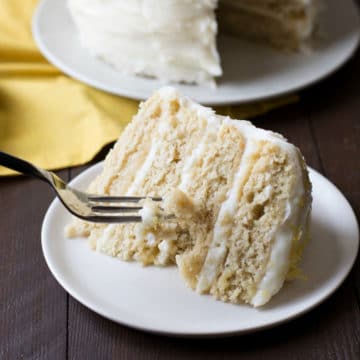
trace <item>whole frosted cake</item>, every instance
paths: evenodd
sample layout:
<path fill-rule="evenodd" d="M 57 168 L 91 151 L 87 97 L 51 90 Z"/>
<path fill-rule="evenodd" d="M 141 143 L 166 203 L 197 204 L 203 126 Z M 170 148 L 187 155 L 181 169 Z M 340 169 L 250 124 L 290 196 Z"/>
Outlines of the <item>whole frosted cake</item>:
<path fill-rule="evenodd" d="M 319 14 L 319 0 L 143 0 L 67 0 L 70 11 L 79 32 L 81 43 L 94 54 L 112 65 L 119 71 L 126 74 L 134 74 L 150 76 L 166 81 L 213 84 L 215 77 L 221 76 L 222 72 L 216 41 L 218 23 L 223 31 L 239 36 L 266 41 L 276 46 L 291 49 L 299 49 L 311 39 L 317 26 Z M 217 17 L 214 11 L 218 8 Z"/>
<path fill-rule="evenodd" d="M 254 127 L 251 123 L 217 115 L 212 109 L 198 105 L 172 88 L 166 87 L 161 89 L 141 105 L 138 113 L 124 131 L 106 158 L 102 172 L 89 187 L 89 191 L 97 194 L 162 196 L 163 202 L 145 201 L 141 212 L 143 219 L 142 223 L 122 224 L 94 224 L 76 220 L 67 228 L 67 236 L 87 236 L 93 249 L 124 260 L 135 260 L 144 264 L 166 265 L 176 263 L 182 276 L 188 286 L 200 293 L 208 293 L 225 302 L 240 303 L 245 302 L 255 306 L 261 306 L 280 290 L 286 278 L 296 273 L 301 251 L 307 236 L 308 223 L 311 204 L 311 188 L 305 163 L 298 149 L 286 141 L 281 135 Z"/>

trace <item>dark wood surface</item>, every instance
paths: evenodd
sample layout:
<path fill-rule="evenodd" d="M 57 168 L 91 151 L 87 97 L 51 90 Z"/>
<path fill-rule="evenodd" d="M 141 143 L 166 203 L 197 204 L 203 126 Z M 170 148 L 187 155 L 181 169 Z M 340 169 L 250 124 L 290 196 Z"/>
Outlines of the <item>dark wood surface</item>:
<path fill-rule="evenodd" d="M 19 178 L 0 178 L 0 359 L 223 359 L 360 359 L 360 265 L 358 260 L 346 281 L 328 300 L 308 313 L 284 325 L 250 335 L 219 339 L 196 340 L 164 337 L 145 333 L 124 327 L 102 318 L 80 304 L 63 290 L 49 272 L 42 255 L 40 241 L 41 221 L 54 194 L 47 187 L 35 180 Z M 258 126 L 280 132 L 301 149 L 309 165 L 320 171 L 340 188 L 353 206 L 358 218 L 360 214 L 360 52 L 346 66 L 327 80 L 303 92 L 299 103 L 282 108 L 258 118 L 254 122 Z M 64 170 L 59 174 L 69 180 L 84 168 Z"/>

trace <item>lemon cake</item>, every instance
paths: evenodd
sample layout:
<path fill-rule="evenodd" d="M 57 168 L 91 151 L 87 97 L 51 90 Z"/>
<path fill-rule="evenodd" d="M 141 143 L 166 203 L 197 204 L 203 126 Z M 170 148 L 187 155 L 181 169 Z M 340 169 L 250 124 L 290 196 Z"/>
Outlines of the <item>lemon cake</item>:
<path fill-rule="evenodd" d="M 220 30 L 239 36 L 265 41 L 277 46 L 289 49 L 299 49 L 311 39 L 317 26 L 320 11 L 319 0 L 156 0 L 67 0 L 68 7 L 79 33 L 80 40 L 83 46 L 124 74 L 134 74 L 155 77 L 165 82 L 180 82 L 215 85 L 214 78 L 223 75 L 216 43 L 219 23 Z"/>
<path fill-rule="evenodd" d="M 93 181 L 88 190 L 96 194 L 150 196 L 163 197 L 163 202 L 145 200 L 141 212 L 143 222 L 127 224 L 93 224 L 74 219 L 66 230 L 69 237 L 82 236 L 88 237 L 90 245 L 96 250 L 123 260 L 136 260 L 145 265 L 164 265 L 177 264 L 181 276 L 189 287 L 202 294 L 209 294 L 225 302 L 250 304 L 254 306 L 261 306 L 280 290 L 285 280 L 296 272 L 302 248 L 306 240 L 311 202 L 311 187 L 305 163 L 298 149 L 279 134 L 257 128 L 247 121 L 235 120 L 217 114 L 211 109 L 200 105 L 181 95 L 172 87 L 164 87 L 142 104 L 138 113 L 124 131 L 106 159 L 101 174 Z"/>

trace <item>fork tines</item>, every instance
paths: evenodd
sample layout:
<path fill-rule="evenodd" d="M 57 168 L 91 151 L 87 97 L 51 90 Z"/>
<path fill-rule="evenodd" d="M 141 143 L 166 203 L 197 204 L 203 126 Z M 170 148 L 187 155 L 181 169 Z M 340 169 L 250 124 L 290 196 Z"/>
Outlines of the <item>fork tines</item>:
<path fill-rule="evenodd" d="M 125 213 L 132 213 L 137 214 L 142 208 L 142 206 L 136 206 L 110 205 L 112 203 L 137 203 L 144 199 L 149 198 L 155 201 L 160 201 L 163 199 L 160 197 L 147 197 L 125 196 L 106 196 L 92 195 L 88 195 L 89 204 L 93 212 L 101 214 L 101 216 L 105 216 L 107 213 L 110 217 L 117 215 L 117 217 Z M 124 217 L 122 218 L 126 219 L 132 219 L 132 221 L 141 221 L 141 216 L 137 215 L 138 216 Z M 107 206 L 106 203 L 110 203 Z"/>
<path fill-rule="evenodd" d="M 92 206 L 91 209 L 93 211 L 102 213 L 107 212 L 121 212 L 125 213 L 134 212 L 138 211 L 142 209 L 142 207 L 136 206 L 132 207 L 118 206 L 106 206 L 94 205 L 96 206 Z"/>
<path fill-rule="evenodd" d="M 154 201 L 162 201 L 162 197 L 146 197 L 126 196 L 107 196 L 89 195 L 88 198 L 89 201 L 104 202 L 121 202 L 128 203 L 126 202 L 136 203 L 140 201 L 148 198 Z"/>

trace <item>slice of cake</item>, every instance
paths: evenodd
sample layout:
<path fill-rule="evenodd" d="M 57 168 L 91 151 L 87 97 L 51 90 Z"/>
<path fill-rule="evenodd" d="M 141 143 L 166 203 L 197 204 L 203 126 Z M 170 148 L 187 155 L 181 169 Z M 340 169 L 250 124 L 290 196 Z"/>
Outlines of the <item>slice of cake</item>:
<path fill-rule="evenodd" d="M 172 88 L 164 87 L 141 105 L 138 113 L 124 131 L 106 159 L 102 172 L 89 187 L 89 191 L 99 194 L 160 196 L 164 200 L 160 203 L 148 200 L 144 202 L 142 212 L 143 222 L 130 224 L 95 224 L 74 220 L 67 230 L 69 236 L 87 236 L 92 247 L 98 251 L 125 260 L 136 260 L 144 264 L 166 265 L 176 263 L 186 284 L 199 293 L 209 293 L 218 299 L 234 303 L 244 302 L 257 306 L 265 304 L 282 286 L 287 276 L 294 274 L 307 233 L 311 201 L 311 187 L 304 161 L 298 149 L 286 141 L 281 135 L 256 128 L 249 122 L 216 115 L 212 109 L 198 105 L 186 97 L 181 96 Z"/>
<path fill-rule="evenodd" d="M 216 45 L 217 27 L 218 21 L 222 31 L 246 38 L 261 40 L 286 49 L 299 49 L 309 42 L 316 29 L 320 11 L 319 0 L 163 0 L 145 0 L 139 1 L 117 0 L 67 0 L 70 12 L 78 30 L 82 45 L 95 55 L 112 65 L 120 72 L 155 77 L 165 82 L 181 82 L 203 84 L 214 84 L 214 78 L 221 76 L 222 71 Z"/>

